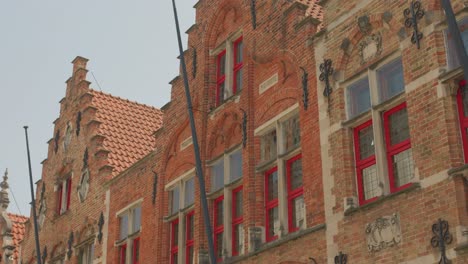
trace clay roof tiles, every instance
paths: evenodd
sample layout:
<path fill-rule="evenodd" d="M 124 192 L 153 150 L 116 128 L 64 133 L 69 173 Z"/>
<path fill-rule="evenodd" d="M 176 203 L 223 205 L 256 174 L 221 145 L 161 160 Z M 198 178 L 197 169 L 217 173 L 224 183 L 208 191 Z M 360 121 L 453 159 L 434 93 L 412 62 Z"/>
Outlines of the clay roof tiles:
<path fill-rule="evenodd" d="M 109 151 L 108 160 L 108 165 L 113 166 L 112 177 L 117 175 L 126 169 L 152 151 L 155 145 L 155 140 L 153 133 L 162 126 L 162 112 L 156 108 L 134 102 L 91 89 L 90 92 L 93 96 L 92 105 L 97 109 L 96 120 L 101 122 L 98 133 L 105 138 L 103 145 L 105 150 Z"/>
<path fill-rule="evenodd" d="M 25 224 L 28 219 L 27 217 L 10 213 L 6 213 L 10 219 L 12 223 L 12 227 L 11 234 L 12 232 L 13 243 L 15 247 L 13 255 L 14 260 L 17 260 L 19 256 L 19 245 L 22 240 L 23 240 L 25 232 Z"/>

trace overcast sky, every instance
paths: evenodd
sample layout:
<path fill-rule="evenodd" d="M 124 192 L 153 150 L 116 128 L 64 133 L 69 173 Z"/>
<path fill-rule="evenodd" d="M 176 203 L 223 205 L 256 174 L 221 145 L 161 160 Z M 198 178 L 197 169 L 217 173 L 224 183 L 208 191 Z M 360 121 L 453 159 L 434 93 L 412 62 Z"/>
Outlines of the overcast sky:
<path fill-rule="evenodd" d="M 24 0 L 0 1 L 0 176 L 3 176 L 5 169 L 9 169 L 10 197 L 9 211 L 29 216 L 30 212 L 30 198 L 27 158 L 23 125 L 28 125 L 34 182 L 40 179 L 42 171 L 41 163 L 47 156 L 47 141 L 53 137 L 53 122 L 59 115 L 59 100 L 65 96 L 65 81 L 71 76 L 72 68 L 71 61 L 78 55 L 88 58 L 89 79 L 92 88 L 99 89 L 93 77 L 93 73 L 104 92 L 157 107 L 161 107 L 168 102 L 170 93 L 169 81 L 178 74 L 179 65 L 177 44 L 171 0 L 82 0 L 78 1 L 54 0 L 29 1 Z M 182 33 L 194 23 L 196 0 L 177 0 Z M 186 37 L 184 33 L 183 40 L 186 48 Z M 11 193 L 16 197 L 18 208 Z"/>

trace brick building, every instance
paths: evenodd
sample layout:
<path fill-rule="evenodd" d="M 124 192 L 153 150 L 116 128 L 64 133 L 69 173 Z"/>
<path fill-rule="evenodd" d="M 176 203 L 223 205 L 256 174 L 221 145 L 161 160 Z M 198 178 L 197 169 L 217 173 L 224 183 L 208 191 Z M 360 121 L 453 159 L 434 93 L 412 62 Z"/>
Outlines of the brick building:
<path fill-rule="evenodd" d="M 468 138 L 468 104 L 458 60 L 439 0 L 422 1 L 414 9 L 422 11 L 416 28 L 423 36 L 412 42 L 413 27 L 405 27 L 411 1 L 353 0 L 305 1 L 257 1 L 253 7 L 250 1 L 233 0 L 213 1 L 201 0 L 196 5 L 196 22 L 188 31 L 188 48 L 185 53 L 206 186 L 216 257 L 222 263 L 348 263 L 420 263 L 437 263 L 444 255 L 454 263 L 468 263 Z M 192 138 L 188 119 L 182 75 L 172 79 L 171 101 L 159 110 L 91 90 L 86 79 L 86 59 L 79 57 L 74 61 L 73 77 L 67 82 L 67 95 L 61 102 L 61 113 L 55 124 L 55 136 L 50 142 L 42 179 L 38 184 L 38 208 L 48 208 L 39 214 L 41 243 L 49 263 L 208 263 L 207 246 L 195 169 Z M 29 226 L 21 250 L 23 263 L 34 263 L 33 234 Z M 463 36 L 467 36 L 468 12 L 464 0 L 453 3 Z M 443 243 L 436 231 L 442 231 Z"/>

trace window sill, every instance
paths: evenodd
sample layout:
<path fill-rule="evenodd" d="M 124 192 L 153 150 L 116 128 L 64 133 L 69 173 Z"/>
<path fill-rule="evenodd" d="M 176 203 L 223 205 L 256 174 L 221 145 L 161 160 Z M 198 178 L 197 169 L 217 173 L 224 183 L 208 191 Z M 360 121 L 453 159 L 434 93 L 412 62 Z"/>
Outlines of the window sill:
<path fill-rule="evenodd" d="M 194 204 L 189 205 L 191 206 L 187 206 L 179 211 L 182 213 L 185 213 L 194 209 Z"/>
<path fill-rule="evenodd" d="M 255 172 L 258 173 L 262 173 L 273 167 L 276 163 L 277 159 L 275 157 L 274 159 L 267 161 L 265 161 L 261 163 L 255 167 Z"/>
<path fill-rule="evenodd" d="M 225 108 L 226 104 L 230 103 L 231 102 L 239 102 L 240 98 L 240 94 L 241 94 L 243 90 L 239 90 L 241 91 L 238 91 L 234 94 L 227 98 L 219 105 L 211 109 L 208 114 L 210 118 L 214 116 L 223 109 Z"/>
<path fill-rule="evenodd" d="M 207 198 L 213 200 L 221 195 L 225 194 L 224 193 L 224 187 L 223 187 L 218 190 L 211 192 L 207 194 Z"/>
<path fill-rule="evenodd" d="M 251 257 L 262 253 L 271 249 L 282 245 L 286 243 L 300 238 L 308 234 L 316 232 L 322 230 L 326 228 L 326 224 L 320 224 L 315 226 L 305 229 L 290 233 L 278 239 L 264 244 L 257 250 L 241 256 L 231 257 L 226 259 L 221 263 L 228 264 L 233 263 L 237 263 L 245 260 Z"/>
<path fill-rule="evenodd" d="M 406 100 L 405 92 L 403 90 L 402 92 L 390 98 L 385 101 L 373 106 L 372 105 L 372 110 L 382 112 L 380 111 L 385 111 L 391 109 L 396 106 L 400 105 L 402 103 Z"/>
<path fill-rule="evenodd" d="M 178 218 L 180 210 L 170 215 L 166 216 L 163 217 L 163 221 L 167 223 L 170 222 L 171 222 L 177 218 Z"/>
<path fill-rule="evenodd" d="M 386 195 L 381 196 L 377 199 L 371 202 L 365 204 L 361 206 L 355 208 L 351 208 L 345 211 L 344 214 L 346 216 L 350 216 L 358 212 L 367 210 L 377 206 L 383 203 L 383 202 L 393 198 L 402 194 L 408 193 L 421 188 L 420 184 L 418 183 L 412 183 L 412 184 L 405 188 L 399 191 Z"/>
<path fill-rule="evenodd" d="M 239 178 L 234 180 L 229 183 L 225 184 L 224 187 L 225 188 L 231 188 L 233 189 L 240 186 L 242 184 L 242 180 L 243 178 L 241 177 Z"/>
<path fill-rule="evenodd" d="M 449 169 L 448 174 L 449 176 L 464 175 L 468 175 L 468 164 L 464 164 L 464 165 L 454 168 Z"/>

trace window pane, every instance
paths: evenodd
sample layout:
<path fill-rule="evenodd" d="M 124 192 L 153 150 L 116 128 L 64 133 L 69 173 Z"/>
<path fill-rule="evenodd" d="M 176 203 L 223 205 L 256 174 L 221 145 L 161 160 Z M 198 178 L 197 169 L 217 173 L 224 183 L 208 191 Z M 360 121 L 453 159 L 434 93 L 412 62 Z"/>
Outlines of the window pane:
<path fill-rule="evenodd" d="M 226 53 L 224 52 L 218 56 L 218 77 L 225 75 L 225 71 L 226 57 Z"/>
<path fill-rule="evenodd" d="M 290 183 L 291 191 L 296 189 L 302 186 L 303 182 L 302 167 L 302 163 L 301 159 L 298 159 L 288 164 L 290 167 L 288 168 L 290 175 Z"/>
<path fill-rule="evenodd" d="M 364 192 L 364 199 L 367 200 L 378 196 L 379 194 L 379 181 L 377 175 L 376 166 L 375 164 L 362 170 L 362 176 Z"/>
<path fill-rule="evenodd" d="M 347 90 L 348 108 L 349 118 L 351 118 L 370 109 L 371 105 L 370 97 L 369 82 L 368 78 L 366 77 L 349 86 Z"/>
<path fill-rule="evenodd" d="M 223 255 L 223 234 L 222 232 L 215 235 L 216 237 L 216 241 L 215 248 L 216 246 L 215 252 L 216 250 L 216 256 L 218 260 L 222 259 Z"/>
<path fill-rule="evenodd" d="M 239 150 L 230 155 L 229 160 L 230 158 L 230 176 L 231 182 L 242 177 L 242 152 L 243 151 Z"/>
<path fill-rule="evenodd" d="M 235 63 L 238 64 L 242 62 L 243 60 L 243 41 L 241 40 L 237 42 L 236 43 L 236 52 Z"/>
<path fill-rule="evenodd" d="M 262 136 L 261 141 L 261 160 L 264 161 L 269 161 L 275 159 L 277 155 L 277 143 L 276 130 L 273 130 Z"/>
<path fill-rule="evenodd" d="M 464 117 L 468 117 L 468 87 L 464 87 L 461 93 L 462 97 L 462 101 L 463 107 Z"/>
<path fill-rule="evenodd" d="M 171 199 L 171 209 L 170 211 L 171 215 L 178 212 L 180 208 L 179 209 L 180 203 L 180 191 L 178 186 L 176 187 L 170 191 Z"/>
<path fill-rule="evenodd" d="M 172 264 L 178 264 L 178 253 L 176 252 L 172 254 L 171 260 Z"/>
<path fill-rule="evenodd" d="M 409 133 L 407 110 L 405 107 L 389 116 L 390 136 L 390 141 L 391 145 L 394 145 L 399 143 L 410 138 Z"/>
<path fill-rule="evenodd" d="M 242 216 L 243 214 L 243 207 L 242 209 L 243 201 L 243 190 L 240 190 L 234 194 L 234 204 L 235 208 L 234 213 L 234 218 L 238 218 Z"/>
<path fill-rule="evenodd" d="M 120 239 L 125 239 L 127 237 L 128 233 L 128 214 L 125 214 L 119 217 L 120 218 L 119 223 L 120 221 Z"/>
<path fill-rule="evenodd" d="M 302 195 L 292 200 L 292 228 L 300 228 L 304 226 L 305 216 L 304 199 Z"/>
<path fill-rule="evenodd" d="M 238 254 L 242 253 L 244 236 L 243 235 L 243 225 L 241 224 L 234 226 L 234 233 L 233 250 L 234 252 L 232 253 L 238 253 Z"/>
<path fill-rule="evenodd" d="M 374 142 L 373 129 L 372 125 L 369 126 L 364 128 L 360 130 L 359 131 L 359 150 L 360 160 L 362 160 L 369 157 L 374 155 L 375 151 L 374 146 Z"/>
<path fill-rule="evenodd" d="M 280 227 L 278 213 L 278 207 L 271 208 L 273 209 L 268 210 L 268 216 L 269 226 L 267 231 L 268 233 L 268 237 L 273 237 L 279 235 Z"/>
<path fill-rule="evenodd" d="M 275 171 L 268 175 L 267 174 L 268 187 L 268 191 L 267 189 L 268 195 L 268 201 L 270 201 L 278 198 L 278 175 L 277 171 Z"/>
<path fill-rule="evenodd" d="M 185 207 L 187 207 L 193 204 L 195 195 L 194 178 L 191 178 L 185 182 Z"/>
<path fill-rule="evenodd" d="M 219 83 L 217 89 L 218 89 L 217 93 L 218 99 L 217 97 L 217 102 L 220 104 L 225 101 L 223 100 L 226 98 L 227 98 L 225 86 L 225 82 L 223 81 Z"/>
<path fill-rule="evenodd" d="M 140 245 L 140 241 L 141 240 L 138 239 L 134 240 L 133 247 L 134 247 L 133 250 L 133 264 L 138 263 L 139 263 L 139 257 Z"/>
<path fill-rule="evenodd" d="M 126 250 L 127 246 L 125 245 L 124 245 L 120 247 L 120 255 L 119 253 L 120 257 L 120 264 L 125 264 L 126 262 Z"/>
<path fill-rule="evenodd" d="M 190 214 L 192 215 L 187 216 L 187 228 L 186 239 L 189 240 L 193 240 L 194 236 L 193 232 L 194 230 L 194 214 Z"/>
<path fill-rule="evenodd" d="M 413 150 L 409 149 L 404 151 L 393 156 L 392 160 L 393 164 L 393 170 L 395 181 L 396 188 L 411 182 L 414 176 L 414 167 L 413 162 L 412 151 Z"/>
<path fill-rule="evenodd" d="M 88 247 L 88 262 L 89 264 L 93 263 L 94 257 L 94 244 L 90 244 Z"/>
<path fill-rule="evenodd" d="M 137 207 L 133 209 L 133 228 L 132 233 L 134 233 L 140 230 L 141 226 L 141 207 Z"/>
<path fill-rule="evenodd" d="M 215 163 L 212 168 L 212 191 L 216 191 L 224 187 L 224 161 L 225 160 L 221 159 Z"/>
<path fill-rule="evenodd" d="M 192 246 L 191 245 L 188 249 L 187 255 L 188 261 L 187 263 L 191 264 L 194 263 L 194 247 Z"/>
<path fill-rule="evenodd" d="M 242 85 L 243 71 L 244 70 L 240 69 L 235 72 L 235 78 L 236 92 L 240 91 L 241 89 L 242 91 Z"/>
<path fill-rule="evenodd" d="M 297 147 L 300 143 L 300 135 L 299 116 L 297 115 L 287 120 L 282 124 L 284 139 L 285 146 L 284 147 L 285 151 L 288 151 Z"/>
<path fill-rule="evenodd" d="M 178 221 L 176 222 L 174 222 L 171 224 L 172 228 L 171 232 L 172 234 L 172 246 L 175 247 L 173 246 L 177 247 L 178 245 L 178 237 L 179 229 L 179 225 Z"/>
<path fill-rule="evenodd" d="M 220 201 L 216 201 L 215 206 L 215 226 L 222 226 L 223 224 L 224 219 L 223 210 L 223 200 L 218 200 Z"/>
<path fill-rule="evenodd" d="M 456 50 L 455 43 L 452 36 L 447 29 L 444 33 L 445 33 L 446 40 L 447 44 L 447 58 L 448 62 L 447 62 L 449 70 L 457 67 L 460 66 L 460 57 L 457 53 Z M 464 42 L 465 50 L 468 46 L 468 19 L 464 19 L 458 22 L 458 23 L 462 36 L 463 44 Z"/>
<path fill-rule="evenodd" d="M 379 94 L 380 102 L 383 102 L 400 93 L 404 91 L 404 83 L 403 68 L 402 63 L 400 59 L 397 60 L 386 65 L 381 68 L 377 71 L 379 86 Z"/>

